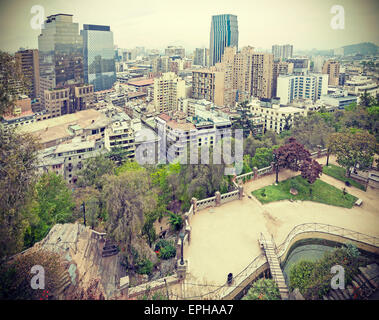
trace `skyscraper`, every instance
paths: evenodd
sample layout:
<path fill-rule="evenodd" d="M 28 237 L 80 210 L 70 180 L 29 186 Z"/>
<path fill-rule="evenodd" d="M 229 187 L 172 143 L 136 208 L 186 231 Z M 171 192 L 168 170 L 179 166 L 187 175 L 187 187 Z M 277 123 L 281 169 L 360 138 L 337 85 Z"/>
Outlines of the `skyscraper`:
<path fill-rule="evenodd" d="M 111 31 L 109 26 L 93 25 L 84 24 L 80 34 L 83 36 L 84 81 L 89 84 L 94 84 L 94 91 L 100 91 L 110 89 L 116 80 L 115 62 L 113 38 L 113 32 Z"/>
<path fill-rule="evenodd" d="M 212 66 L 221 61 L 221 58 L 224 52 L 225 47 L 236 47 L 238 51 L 238 27 L 237 16 L 229 14 L 218 15 L 212 16 L 211 28 L 210 37 L 210 59 L 209 63 Z"/>
<path fill-rule="evenodd" d="M 40 67 L 40 77 L 48 78 L 52 78 L 54 87 L 61 87 L 66 84 L 83 83 L 83 40 L 81 35 L 79 35 L 79 23 L 73 23 L 72 15 L 68 14 L 55 14 L 47 17 L 38 39 Z"/>
<path fill-rule="evenodd" d="M 41 105 L 44 106 L 44 91 L 54 88 L 63 88 L 68 85 L 83 84 L 83 41 L 82 37 L 79 33 L 79 23 L 73 23 L 73 19 L 71 14 L 56 14 L 48 16 L 41 30 L 41 34 L 38 37 L 38 42 L 40 69 L 40 89 Z"/>

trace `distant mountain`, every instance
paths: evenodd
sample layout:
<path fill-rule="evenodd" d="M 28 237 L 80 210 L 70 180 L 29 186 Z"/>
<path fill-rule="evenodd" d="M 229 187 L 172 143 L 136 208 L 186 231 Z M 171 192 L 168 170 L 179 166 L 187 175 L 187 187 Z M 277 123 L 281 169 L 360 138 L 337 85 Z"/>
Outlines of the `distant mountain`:
<path fill-rule="evenodd" d="M 369 42 L 365 42 L 363 43 L 355 44 L 341 47 L 344 49 L 344 55 L 353 55 L 357 54 L 368 55 L 374 55 L 378 53 L 378 49 L 379 47 L 373 43 Z"/>

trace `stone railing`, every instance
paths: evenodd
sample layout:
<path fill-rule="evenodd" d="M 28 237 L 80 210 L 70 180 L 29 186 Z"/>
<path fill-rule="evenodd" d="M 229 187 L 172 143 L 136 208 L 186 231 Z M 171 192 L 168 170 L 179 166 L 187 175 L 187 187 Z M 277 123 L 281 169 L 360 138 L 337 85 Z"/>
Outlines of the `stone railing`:
<path fill-rule="evenodd" d="M 215 196 L 200 200 L 197 201 L 197 209 L 199 210 L 207 208 L 207 207 L 216 206 L 216 196 Z"/>
<path fill-rule="evenodd" d="M 237 200 L 239 199 L 239 190 L 236 190 L 223 194 L 220 195 L 220 204 L 222 204 L 226 203 L 230 201 Z"/>
<path fill-rule="evenodd" d="M 297 226 L 293 228 L 286 238 L 283 243 L 276 248 L 276 252 L 278 257 L 282 258 L 292 244 L 294 239 L 300 235 L 305 233 L 305 236 L 309 237 L 309 234 L 314 234 L 316 237 L 325 234 L 332 236 L 336 239 L 339 238 L 344 238 L 355 242 L 366 250 L 371 251 L 368 247 L 369 246 L 378 248 L 377 253 L 379 253 L 379 238 L 343 228 L 326 224 L 318 223 L 306 223 Z M 363 246 L 358 243 L 364 244 Z M 331 236 L 329 240 L 332 240 Z"/>
<path fill-rule="evenodd" d="M 163 278 L 152 281 L 147 282 L 137 286 L 129 287 L 129 281 L 118 288 L 119 294 L 129 299 L 139 299 L 141 296 L 146 295 L 159 290 L 163 290 L 166 294 L 169 286 L 179 283 L 181 279 L 176 275 L 168 276 Z"/>
<path fill-rule="evenodd" d="M 273 171 L 273 165 L 263 168 L 257 170 L 257 174 L 258 176 L 262 176 L 268 173 L 272 173 Z"/>

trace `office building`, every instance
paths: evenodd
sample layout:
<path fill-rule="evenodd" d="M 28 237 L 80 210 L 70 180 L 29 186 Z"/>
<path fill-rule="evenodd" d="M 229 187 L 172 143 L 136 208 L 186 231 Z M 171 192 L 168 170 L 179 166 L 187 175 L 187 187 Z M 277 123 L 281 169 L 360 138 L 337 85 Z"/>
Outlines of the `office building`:
<path fill-rule="evenodd" d="M 211 28 L 210 37 L 210 53 L 209 51 L 210 60 L 209 64 L 212 66 L 221 61 L 221 58 L 224 52 L 225 47 L 236 47 L 238 51 L 238 27 L 237 16 L 229 14 L 218 15 L 212 16 Z"/>
<path fill-rule="evenodd" d="M 79 32 L 79 24 L 73 22 L 73 15 L 69 14 L 56 14 L 47 17 L 39 35 L 38 40 L 40 76 L 41 83 L 40 88 L 40 92 L 42 105 L 44 105 L 44 91 L 54 88 L 63 88 L 67 85 L 78 84 L 84 84 L 83 73 L 83 39 Z"/>
<path fill-rule="evenodd" d="M 109 26 L 93 25 L 84 24 L 81 33 L 83 40 L 84 81 L 88 84 L 93 84 L 95 91 L 100 91 L 110 89 L 116 80 L 115 61 L 114 53 L 113 32 L 111 31 Z"/>

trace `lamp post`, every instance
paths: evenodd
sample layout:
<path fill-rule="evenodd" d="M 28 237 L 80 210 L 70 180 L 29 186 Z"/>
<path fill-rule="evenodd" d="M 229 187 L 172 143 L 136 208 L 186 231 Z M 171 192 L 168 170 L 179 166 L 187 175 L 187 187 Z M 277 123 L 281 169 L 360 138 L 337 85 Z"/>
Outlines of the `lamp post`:
<path fill-rule="evenodd" d="M 276 174 L 276 184 L 278 184 L 278 165 L 277 161 L 278 161 L 276 153 L 275 152 L 273 153 L 274 161 L 275 168 Z"/>
<path fill-rule="evenodd" d="M 183 247 L 184 235 L 185 237 L 184 232 L 180 232 L 179 236 L 181 240 L 181 256 L 180 265 L 184 265 L 183 254 Z"/>
<path fill-rule="evenodd" d="M 84 222 L 85 227 L 86 226 L 86 222 L 85 211 L 85 203 L 84 200 L 81 206 L 81 210 L 83 211 Z"/>

